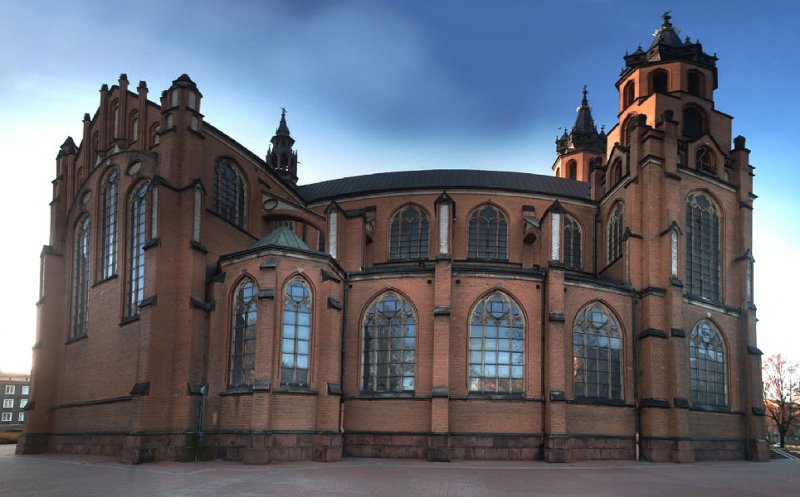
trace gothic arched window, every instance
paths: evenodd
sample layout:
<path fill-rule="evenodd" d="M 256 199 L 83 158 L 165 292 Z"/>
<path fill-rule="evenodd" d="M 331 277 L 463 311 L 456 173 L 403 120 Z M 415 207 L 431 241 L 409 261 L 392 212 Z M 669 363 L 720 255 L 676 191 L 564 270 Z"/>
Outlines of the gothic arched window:
<path fill-rule="evenodd" d="M 143 300 L 144 294 L 145 257 L 144 247 L 146 238 L 147 195 L 149 188 L 149 183 L 145 182 L 135 189 L 129 204 L 128 251 L 128 278 L 126 292 L 126 317 L 133 317 L 139 315 L 139 304 Z"/>
<path fill-rule="evenodd" d="M 468 246 L 468 259 L 507 260 L 507 223 L 505 215 L 498 209 L 490 205 L 486 206 L 476 209 L 470 217 L 469 223 Z"/>
<path fill-rule="evenodd" d="M 720 334 L 709 320 L 704 320 L 697 323 L 690 334 L 690 362 L 691 398 L 693 403 L 714 406 L 723 406 L 727 405 L 725 346 Z"/>
<path fill-rule="evenodd" d="M 244 182 L 242 178 L 228 159 L 217 160 L 214 171 L 214 187 L 212 203 L 213 210 L 219 215 L 231 223 L 241 228 L 244 228 L 245 222 L 245 189 Z"/>
<path fill-rule="evenodd" d="M 392 218 L 390 232 L 390 259 L 394 260 L 403 259 L 425 259 L 428 255 L 428 237 L 429 229 L 428 216 L 425 210 L 416 206 L 409 205 L 396 213 Z"/>
<path fill-rule="evenodd" d="M 581 270 L 581 250 L 582 234 L 580 226 L 575 219 L 565 214 L 564 227 L 564 237 L 563 260 L 564 265 L 568 268 L 577 270 Z"/>
<path fill-rule="evenodd" d="M 85 336 L 87 332 L 88 309 L 89 271 L 91 219 L 86 215 L 79 223 L 75 231 L 74 244 L 73 272 L 72 323 L 70 334 L 71 339 Z"/>
<path fill-rule="evenodd" d="M 698 170 L 711 173 L 716 175 L 716 167 L 714 161 L 714 157 L 710 150 L 706 147 L 699 147 L 695 154 L 695 160 L 696 166 Z"/>
<path fill-rule="evenodd" d="M 651 75 L 651 93 L 668 93 L 668 85 L 669 77 L 667 72 L 663 70 L 655 70 Z"/>
<path fill-rule="evenodd" d="M 469 341 L 469 391 L 488 393 L 524 393 L 525 344 L 525 324 L 522 312 L 518 304 L 508 296 L 498 291 L 483 298 L 475 305 L 470 318 Z"/>
<path fill-rule="evenodd" d="M 307 283 L 301 277 L 295 277 L 286 284 L 283 297 L 283 320 L 281 354 L 281 364 L 280 381 L 281 385 L 308 387 L 309 380 L 312 310 L 312 295 Z"/>
<path fill-rule="evenodd" d="M 388 292 L 370 306 L 366 314 L 363 329 L 363 375 L 362 392 L 413 392 L 415 388 L 416 319 L 410 303 L 394 292 Z"/>
<path fill-rule="evenodd" d="M 231 338 L 230 375 L 230 387 L 241 387 L 252 386 L 254 381 L 256 330 L 257 316 L 257 291 L 255 283 L 247 277 L 235 289 L 232 313 Z"/>
<path fill-rule="evenodd" d="M 623 102 L 624 100 L 623 108 L 627 108 L 629 106 L 634 102 L 635 96 L 635 89 L 633 81 L 629 81 L 625 86 L 623 92 Z"/>
<path fill-rule="evenodd" d="M 131 139 L 134 142 L 138 140 L 138 112 L 134 110 L 131 112 L 129 122 L 130 129 Z"/>
<path fill-rule="evenodd" d="M 686 243 L 686 285 L 688 293 L 693 296 L 719 302 L 720 272 L 720 211 L 714 202 L 706 195 L 700 192 L 689 193 L 687 198 Z"/>
<path fill-rule="evenodd" d="M 102 185 L 101 212 L 101 255 L 100 262 L 101 278 L 105 279 L 117 274 L 117 266 L 118 252 L 117 248 L 118 232 L 118 207 L 119 175 L 118 171 L 115 167 L 106 176 Z"/>
<path fill-rule="evenodd" d="M 622 202 L 618 202 L 614 207 L 607 221 L 606 227 L 607 247 L 607 263 L 611 263 L 621 256 L 622 252 L 624 229 L 624 207 Z"/>
<path fill-rule="evenodd" d="M 684 109 L 683 114 L 683 135 L 689 139 L 694 140 L 700 137 L 704 132 L 704 123 L 703 114 L 695 106 L 689 106 Z"/>
<path fill-rule="evenodd" d="M 568 178 L 573 180 L 577 179 L 577 164 L 575 160 L 570 160 L 567 165 L 568 171 Z"/>
<path fill-rule="evenodd" d="M 695 70 L 688 71 L 688 93 L 692 95 L 703 97 L 703 84 L 704 80 L 703 76 L 700 72 Z"/>
<path fill-rule="evenodd" d="M 574 395 L 576 399 L 595 399 L 622 400 L 622 336 L 619 324 L 611 312 L 601 303 L 592 303 L 578 312 L 573 328 L 573 363 Z"/>

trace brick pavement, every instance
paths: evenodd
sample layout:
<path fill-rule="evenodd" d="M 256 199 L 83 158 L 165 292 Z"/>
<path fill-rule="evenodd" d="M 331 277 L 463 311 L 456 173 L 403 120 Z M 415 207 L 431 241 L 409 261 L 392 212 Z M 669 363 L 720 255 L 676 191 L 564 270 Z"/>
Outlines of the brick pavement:
<path fill-rule="evenodd" d="M 14 446 L 0 446 L 0 497 L 59 497 L 224 496 L 317 496 L 321 495 L 354 497 L 457 496 L 593 496 L 636 497 L 661 496 L 699 497 L 720 496 L 798 495 L 800 487 L 800 461 L 698 463 L 686 465 L 604 461 L 557 465 L 540 462 L 466 461 L 447 463 L 429 463 L 425 461 L 347 458 L 338 463 L 283 463 L 264 466 L 249 466 L 228 462 L 208 462 L 192 464 L 167 462 L 133 466 L 124 465 L 106 457 L 51 454 L 14 456 Z"/>

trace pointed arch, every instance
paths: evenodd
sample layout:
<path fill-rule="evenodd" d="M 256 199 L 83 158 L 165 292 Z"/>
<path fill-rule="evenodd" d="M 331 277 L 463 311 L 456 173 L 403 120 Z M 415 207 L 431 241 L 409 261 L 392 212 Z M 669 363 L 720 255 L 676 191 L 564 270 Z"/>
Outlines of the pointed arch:
<path fill-rule="evenodd" d="M 214 211 L 224 219 L 241 228 L 245 228 L 246 218 L 246 196 L 247 192 L 244 178 L 233 161 L 228 158 L 218 158 L 215 164 L 214 173 L 212 207 Z"/>
<path fill-rule="evenodd" d="M 84 215 L 75 226 L 74 237 L 72 293 L 71 323 L 69 339 L 81 338 L 87 334 L 90 257 L 91 220 L 90 216 Z"/>
<path fill-rule="evenodd" d="M 252 387 L 254 380 L 257 313 L 257 299 L 258 289 L 255 281 L 251 276 L 247 275 L 242 277 L 234 287 L 231 297 L 231 334 L 230 357 L 229 386 L 234 388 L 239 387 Z"/>
<path fill-rule="evenodd" d="M 468 352 L 469 356 L 468 383 L 470 392 L 511 394 L 524 392 L 525 380 L 525 349 L 526 321 L 521 308 L 517 301 L 502 291 L 495 290 L 480 298 L 473 307 L 470 313 Z"/>
<path fill-rule="evenodd" d="M 706 123 L 705 113 L 696 105 L 689 105 L 684 108 L 682 114 L 682 135 L 691 141 L 693 141 L 699 138 L 705 133 Z"/>
<path fill-rule="evenodd" d="M 389 260 L 397 260 L 410 259 L 414 260 L 427 259 L 429 251 L 429 215 L 427 210 L 416 204 L 408 204 L 399 208 L 391 218 L 390 226 L 389 255 Z"/>
<path fill-rule="evenodd" d="M 695 151 L 695 165 L 697 169 L 702 172 L 705 172 L 716 175 L 717 174 L 716 159 L 714 152 L 707 146 L 704 145 L 699 147 Z"/>
<path fill-rule="evenodd" d="M 118 218 L 119 188 L 120 178 L 117 166 L 108 169 L 101 182 L 101 199 L 100 212 L 101 216 L 100 225 L 101 230 L 100 279 L 106 279 L 117 274 L 118 250 L 118 234 L 119 222 Z"/>
<path fill-rule="evenodd" d="M 726 345 L 716 325 L 708 319 L 704 319 L 695 324 L 690 335 L 689 345 L 690 363 L 691 395 L 692 403 L 711 406 L 727 406 Z"/>
<path fill-rule="evenodd" d="M 623 335 L 618 319 L 608 306 L 599 301 L 594 301 L 583 307 L 576 315 L 573 326 L 573 390 L 575 399 L 590 400 L 623 400 Z"/>
<path fill-rule="evenodd" d="M 622 201 L 617 201 L 614 205 L 606 221 L 607 265 L 618 259 L 622 254 L 623 239 L 624 229 L 624 205 Z"/>
<path fill-rule="evenodd" d="M 416 313 L 409 299 L 396 291 L 390 290 L 381 294 L 373 300 L 366 310 L 362 322 L 362 391 L 370 393 L 387 392 L 411 392 L 415 391 L 416 342 L 417 320 Z"/>
<path fill-rule="evenodd" d="M 696 70 L 689 70 L 687 76 L 687 85 L 688 93 L 692 95 L 701 97 L 705 98 L 705 77 L 700 71 Z"/>
<path fill-rule="evenodd" d="M 309 375 L 311 352 L 312 327 L 313 319 L 312 312 L 313 296 L 310 284 L 305 278 L 298 274 L 289 278 L 284 285 L 282 294 L 283 298 L 280 385 L 303 387 L 309 387 Z"/>
<path fill-rule="evenodd" d="M 468 242 L 468 259 L 489 260 L 507 260 L 508 227 L 507 216 L 499 207 L 486 203 L 474 209 L 469 217 Z"/>
<path fill-rule="evenodd" d="M 669 90 L 669 73 L 664 69 L 658 69 L 650 72 L 650 84 L 651 94 L 656 93 L 662 93 L 666 94 Z"/>
<path fill-rule="evenodd" d="M 139 137 L 138 127 L 139 122 L 138 115 L 138 110 L 132 110 L 129 116 L 129 124 L 131 141 L 136 142 Z"/>
<path fill-rule="evenodd" d="M 630 80 L 625 84 L 623 91 L 623 109 L 628 107 L 628 106 L 632 105 L 635 99 L 635 88 L 634 81 Z"/>
<path fill-rule="evenodd" d="M 564 215 L 564 229 L 563 263 L 568 269 L 580 270 L 582 266 L 582 228 L 576 219 L 568 214 Z"/>
<path fill-rule="evenodd" d="M 577 163 L 574 159 L 567 162 L 567 177 L 570 179 L 577 180 Z"/>
<path fill-rule="evenodd" d="M 145 257 L 144 246 L 146 241 L 148 210 L 148 195 L 150 188 L 150 181 L 142 181 L 133 190 L 128 205 L 128 263 L 125 305 L 125 316 L 131 318 L 139 315 L 139 305 L 144 297 Z"/>
<path fill-rule="evenodd" d="M 699 190 L 688 193 L 686 200 L 686 286 L 688 294 L 700 298 L 715 301 L 720 301 L 721 210 L 715 199 L 705 192 Z"/>

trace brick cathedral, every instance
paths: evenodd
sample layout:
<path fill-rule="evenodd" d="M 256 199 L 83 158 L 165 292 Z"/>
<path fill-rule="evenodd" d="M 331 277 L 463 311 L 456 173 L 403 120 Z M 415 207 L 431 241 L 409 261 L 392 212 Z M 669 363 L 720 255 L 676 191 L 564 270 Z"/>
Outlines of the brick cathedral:
<path fill-rule="evenodd" d="M 184 74 L 153 102 L 144 81 L 132 89 L 124 73 L 115 86 L 102 85 L 97 113 L 85 115 L 80 146 L 68 137 L 58 152 L 49 243 L 43 248 L 31 401 L 18 453 L 58 452 L 114 455 L 125 463 L 222 458 L 258 464 L 287 460 L 336 461 L 344 455 L 428 459 L 542 459 L 551 463 L 595 458 L 685 462 L 709 459 L 767 460 L 753 290 L 752 221 L 754 175 L 743 136 L 731 137 L 731 117 L 714 108 L 718 61 L 697 42 L 679 38 L 666 13 L 650 47 L 629 53 L 619 80 L 619 120 L 606 132 L 596 130 L 585 88 L 574 126 L 557 139 L 553 175 L 472 170 L 433 170 L 380 173 L 298 186 L 298 157 L 284 111 L 265 157 L 254 154 L 205 120 L 198 86 Z"/>

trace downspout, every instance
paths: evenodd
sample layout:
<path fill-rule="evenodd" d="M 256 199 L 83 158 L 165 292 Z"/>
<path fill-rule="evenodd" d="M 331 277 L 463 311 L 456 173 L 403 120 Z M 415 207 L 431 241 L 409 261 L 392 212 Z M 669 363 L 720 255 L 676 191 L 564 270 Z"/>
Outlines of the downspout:
<path fill-rule="evenodd" d="M 350 272 L 345 272 L 342 284 L 344 285 L 343 292 L 343 304 L 341 332 L 341 344 L 340 367 L 340 388 L 339 425 L 339 431 L 343 437 L 344 429 L 344 371 L 346 351 L 347 325 Z"/>
<path fill-rule="evenodd" d="M 544 407 L 545 402 L 550 402 L 545 391 L 545 320 L 546 313 L 545 308 L 547 283 L 547 272 L 542 280 L 541 303 L 541 318 L 540 371 L 540 386 L 542 398 L 541 429 L 542 440 L 544 444 L 546 425 L 546 411 Z M 544 454 L 544 446 L 542 452 Z"/>
<path fill-rule="evenodd" d="M 633 345 L 632 350 L 632 359 L 634 371 L 633 376 L 634 403 L 635 411 L 635 435 L 636 461 L 640 461 L 640 412 L 639 403 L 638 380 L 637 330 L 636 320 L 637 298 L 636 291 L 634 288 L 632 295 L 632 322 L 631 326 L 632 340 Z"/>

